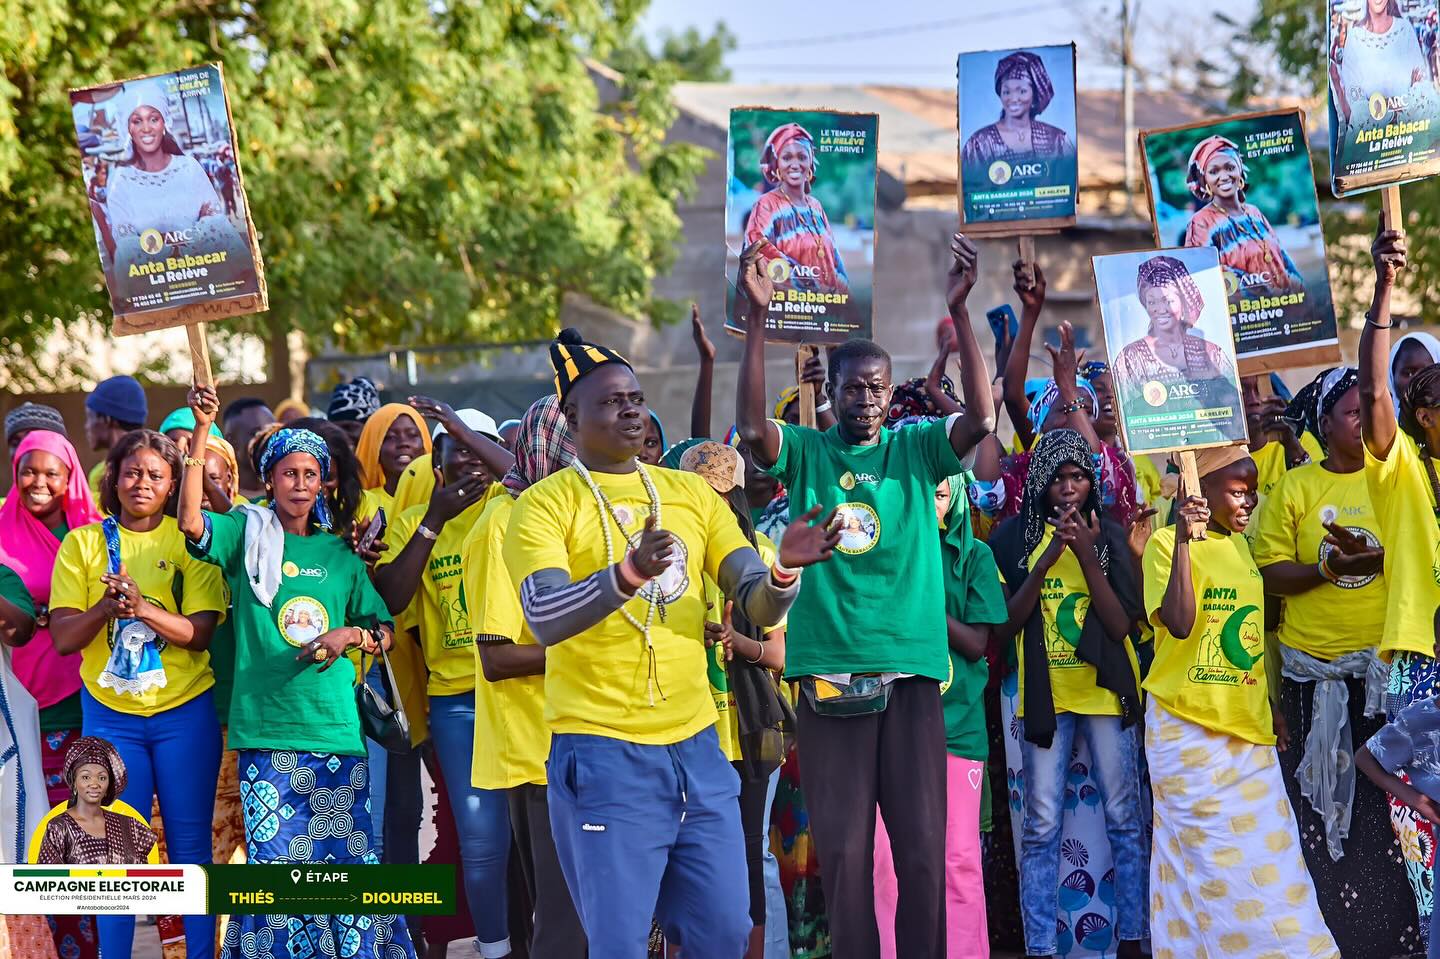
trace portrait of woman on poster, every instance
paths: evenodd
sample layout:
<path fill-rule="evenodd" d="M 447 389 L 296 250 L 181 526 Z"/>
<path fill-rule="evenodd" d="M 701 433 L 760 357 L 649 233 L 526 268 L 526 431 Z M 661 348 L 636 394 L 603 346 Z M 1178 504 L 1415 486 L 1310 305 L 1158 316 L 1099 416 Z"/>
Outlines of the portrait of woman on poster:
<path fill-rule="evenodd" d="M 798 123 L 786 123 L 776 128 L 767 138 L 761 153 L 760 166 L 766 189 L 750 212 L 745 232 L 745 245 L 762 242 L 761 253 L 768 266 L 771 261 L 782 260 L 789 265 L 788 285 L 794 289 L 818 292 L 848 292 L 848 276 L 838 251 L 823 205 L 811 192 L 818 170 L 814 137 Z"/>
<path fill-rule="evenodd" d="M 1197 385 L 1196 406 L 1201 409 L 1232 405 L 1237 423 L 1244 415 L 1236 385 L 1239 381 L 1232 362 L 1223 349 L 1194 331 L 1205 309 L 1203 295 L 1187 267 L 1177 258 L 1161 255 L 1142 262 L 1137 272 L 1137 296 L 1150 321 L 1146 334 L 1123 347 L 1111 367 L 1116 387 L 1122 398 L 1122 408 L 1144 408 L 1146 385 L 1156 382 L 1167 387 L 1183 384 Z M 1229 436 L 1230 428 L 1224 422 L 1212 424 Z"/>
<path fill-rule="evenodd" d="M 1431 115 L 1437 105 L 1437 66 L 1428 62 L 1415 26 L 1402 11 L 1397 0 L 1361 0 L 1332 6 L 1332 44 L 1330 52 L 1330 73 L 1336 111 L 1350 133 L 1363 128 L 1382 125 L 1392 119 L 1388 109 L 1378 121 L 1370 114 L 1369 99 L 1377 94 L 1390 98 L 1404 96 L 1407 102 L 1406 115 L 1422 117 Z M 1357 20 L 1348 16 L 1348 7 L 1361 14 Z"/>
<path fill-rule="evenodd" d="M 1266 277 L 1264 282 L 1254 281 L 1244 286 L 1246 295 L 1274 295 L 1303 290 L 1303 280 L 1296 265 L 1280 244 L 1273 227 L 1258 206 L 1246 202 L 1248 171 L 1237 145 L 1226 137 L 1208 136 L 1195 145 L 1188 160 L 1186 186 L 1202 205 L 1191 217 L 1183 241 L 1184 246 L 1213 246 L 1219 249 L 1221 264 L 1240 274 L 1252 278 Z"/>
<path fill-rule="evenodd" d="M 1056 95 L 1053 83 L 1041 57 L 1027 51 L 1017 51 L 1001 59 L 996 67 L 994 85 L 1002 109 L 998 120 L 978 130 L 966 140 L 962 153 L 962 166 L 968 169 L 985 170 L 996 160 L 1004 160 L 1012 164 L 1029 160 L 1067 157 L 1075 155 L 1075 147 L 1063 129 L 1036 119 L 1050 104 Z"/>
<path fill-rule="evenodd" d="M 139 819 L 109 809 L 126 787 L 126 768 L 117 751 L 108 741 L 91 735 L 78 738 L 66 754 L 62 775 L 70 792 L 66 810 L 50 819 L 46 826 L 36 861 L 40 864 L 69 864 L 89 865 L 146 863 L 157 837 L 147 824 Z"/>
<path fill-rule="evenodd" d="M 248 251 L 248 245 L 225 215 L 226 207 L 201 164 L 181 149 L 172 130 L 174 124 L 166 97 L 158 81 L 137 81 L 121 94 L 123 104 L 117 117 L 125 154 L 109 168 L 104 203 L 91 202 L 107 253 L 117 265 L 137 260 L 141 235 L 150 229 L 161 232 L 190 231 L 190 247 L 207 252 L 222 250 Z"/>

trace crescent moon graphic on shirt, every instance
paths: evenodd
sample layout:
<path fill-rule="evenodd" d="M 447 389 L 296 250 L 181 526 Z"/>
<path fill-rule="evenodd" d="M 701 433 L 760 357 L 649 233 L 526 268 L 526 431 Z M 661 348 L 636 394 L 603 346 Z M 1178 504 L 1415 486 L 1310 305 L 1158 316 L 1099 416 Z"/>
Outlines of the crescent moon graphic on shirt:
<path fill-rule="evenodd" d="M 1056 615 L 1057 629 L 1062 639 L 1072 648 L 1076 648 L 1080 639 L 1083 626 L 1076 621 L 1075 610 L 1079 602 L 1088 598 L 1086 593 L 1074 592 L 1066 596 L 1058 608 Z"/>
<path fill-rule="evenodd" d="M 1260 611 L 1257 606 L 1247 605 L 1235 611 L 1226 621 L 1222 629 L 1220 640 L 1221 651 L 1228 662 L 1236 668 L 1248 671 L 1264 656 L 1263 648 L 1257 655 L 1251 655 L 1247 650 L 1241 636 L 1241 630 L 1247 617 L 1252 613 Z"/>

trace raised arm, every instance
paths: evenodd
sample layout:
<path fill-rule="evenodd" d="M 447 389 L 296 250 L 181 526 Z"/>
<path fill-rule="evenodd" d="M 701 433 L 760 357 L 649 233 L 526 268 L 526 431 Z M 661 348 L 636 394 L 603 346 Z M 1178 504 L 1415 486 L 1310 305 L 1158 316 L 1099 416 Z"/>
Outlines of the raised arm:
<path fill-rule="evenodd" d="M 1074 346 L 1073 327 L 1067 320 L 1059 326 L 1061 345 L 1059 351 L 1045 343 L 1046 350 L 1051 354 L 1053 375 L 1056 382 L 1059 408 L 1066 413 L 1066 426 L 1079 432 L 1086 440 L 1093 453 L 1103 453 L 1104 445 L 1094 427 L 1093 419 L 1078 400 L 1077 374 L 1079 363 Z"/>
<path fill-rule="evenodd" d="M 963 458 L 995 427 L 995 412 L 985 362 L 971 325 L 966 300 L 978 277 L 978 250 L 974 243 L 962 234 L 952 236 L 951 251 L 954 258 L 947 276 L 946 299 L 956 335 L 956 347 L 960 365 L 964 410 L 955 417 L 950 430 L 950 441 L 956 456 Z"/>
<path fill-rule="evenodd" d="M 714 369 L 716 354 L 716 348 L 708 336 L 701 320 L 698 305 L 692 302 L 691 307 L 692 334 L 698 355 L 699 365 L 695 391 L 692 403 L 690 436 L 699 438 L 711 436 L 712 417 L 711 413 Z"/>
<path fill-rule="evenodd" d="M 945 393 L 942 384 L 943 379 L 953 345 L 949 337 L 942 334 L 939 339 L 937 356 L 925 380 L 924 387 L 927 395 L 942 417 L 963 411 L 962 405 Z M 965 388 L 963 366 L 961 372 L 961 389 Z"/>
<path fill-rule="evenodd" d="M 1199 525 L 1208 524 L 1211 515 L 1204 497 L 1189 496 L 1176 511 L 1175 530 L 1176 535 L 1170 575 L 1159 611 L 1161 622 L 1176 639 L 1187 639 L 1195 627 L 1197 609 L 1191 570 L 1189 530 L 1192 523 Z"/>
<path fill-rule="evenodd" d="M 766 415 L 764 358 L 765 340 L 764 333 L 765 319 L 774 290 L 774 284 L 765 273 L 761 261 L 762 241 L 756 241 L 746 248 L 741 258 L 739 279 L 742 297 L 749 302 L 744 349 L 738 377 L 736 423 L 740 434 L 759 466 L 772 466 L 779 458 L 781 435 Z"/>
<path fill-rule="evenodd" d="M 1028 287 L 1021 282 L 1021 272 L 1025 266 L 1024 261 L 1017 260 L 1013 265 L 1015 276 L 1015 288 L 1022 304 L 1022 309 L 1017 334 L 1011 346 L 1004 373 L 1004 403 L 1022 447 L 1028 449 L 1034 440 L 1034 432 L 1028 420 L 1028 404 L 1025 398 L 1025 385 L 1033 339 L 1046 294 L 1046 280 L 1038 263 L 1034 265 L 1034 287 Z"/>
<path fill-rule="evenodd" d="M 1389 387 L 1388 361 L 1391 337 L 1391 300 L 1398 273 L 1407 266 L 1405 234 L 1403 230 L 1389 229 L 1382 223 L 1371 248 L 1377 278 L 1370 307 L 1359 343 L 1359 386 L 1361 397 L 1361 419 L 1364 442 L 1371 454 L 1380 459 L 1388 458 L 1398 426 Z"/>
<path fill-rule="evenodd" d="M 392 615 L 397 615 L 409 605 L 425 572 L 436 541 L 445 525 L 483 497 L 486 487 L 480 476 L 462 477 L 458 483 L 446 486 L 440 469 L 435 469 L 436 483 L 424 516 L 414 535 L 403 546 L 394 560 L 374 568 L 372 582 Z"/>
<path fill-rule="evenodd" d="M 190 440 L 190 448 L 183 466 L 177 506 L 177 521 L 180 529 L 190 542 L 198 542 L 204 534 L 205 472 L 204 465 L 208 432 L 219 410 L 218 394 L 211 386 L 193 386 L 187 397 L 187 403 L 195 417 L 196 425 Z"/>
<path fill-rule="evenodd" d="M 822 508 L 816 505 L 789 525 L 782 538 L 775 567 L 767 566 L 753 547 L 733 550 L 721 563 L 716 581 L 724 595 L 735 603 L 752 623 L 776 623 L 784 619 L 799 590 L 799 569 L 829 560 L 841 536 L 835 525 L 836 510 L 832 509 L 824 519 L 816 523 Z"/>
<path fill-rule="evenodd" d="M 449 404 L 424 396 L 411 396 L 407 402 L 425 418 L 438 422 L 452 439 L 475 454 L 494 478 L 503 478 L 514 463 L 514 455 L 492 439 L 470 429 Z"/>

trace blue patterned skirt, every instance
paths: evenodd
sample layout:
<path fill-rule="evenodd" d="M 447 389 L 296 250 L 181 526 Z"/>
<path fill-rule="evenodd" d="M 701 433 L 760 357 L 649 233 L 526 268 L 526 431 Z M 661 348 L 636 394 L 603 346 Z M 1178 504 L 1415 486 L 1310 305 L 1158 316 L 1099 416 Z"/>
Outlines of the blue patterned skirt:
<path fill-rule="evenodd" d="M 240 787 L 249 862 L 271 864 L 306 863 L 378 864 L 373 848 L 366 758 L 273 750 L 239 750 L 238 757 Z M 222 949 L 222 959 L 415 959 L 415 953 L 402 915 L 236 915 L 229 921 Z"/>

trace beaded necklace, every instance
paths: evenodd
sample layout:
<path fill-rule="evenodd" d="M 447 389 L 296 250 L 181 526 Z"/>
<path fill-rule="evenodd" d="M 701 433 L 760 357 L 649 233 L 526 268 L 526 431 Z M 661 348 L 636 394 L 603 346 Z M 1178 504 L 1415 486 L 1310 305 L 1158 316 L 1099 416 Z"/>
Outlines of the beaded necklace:
<path fill-rule="evenodd" d="M 647 695 L 651 706 L 655 706 L 655 691 L 659 689 L 662 701 L 667 698 L 659 684 L 656 672 L 656 658 L 650 631 L 657 608 L 662 622 L 666 621 L 666 604 L 658 584 L 648 584 L 639 591 L 646 602 L 646 613 L 643 623 L 630 613 L 625 603 L 621 604 L 619 611 L 627 622 L 641 633 L 645 643 L 647 660 Z M 580 475 L 593 495 L 600 517 L 600 525 L 604 541 L 606 565 L 611 565 L 624 559 L 623 553 L 618 561 L 613 555 L 613 541 L 607 516 L 620 531 L 630 549 L 636 548 L 639 535 L 627 533 L 614 506 L 596 483 L 587 468 L 578 457 L 571 461 L 571 467 Z M 646 491 L 651 513 L 659 527 L 661 519 L 661 502 L 652 480 L 645 466 L 637 460 L 636 467 Z"/>

